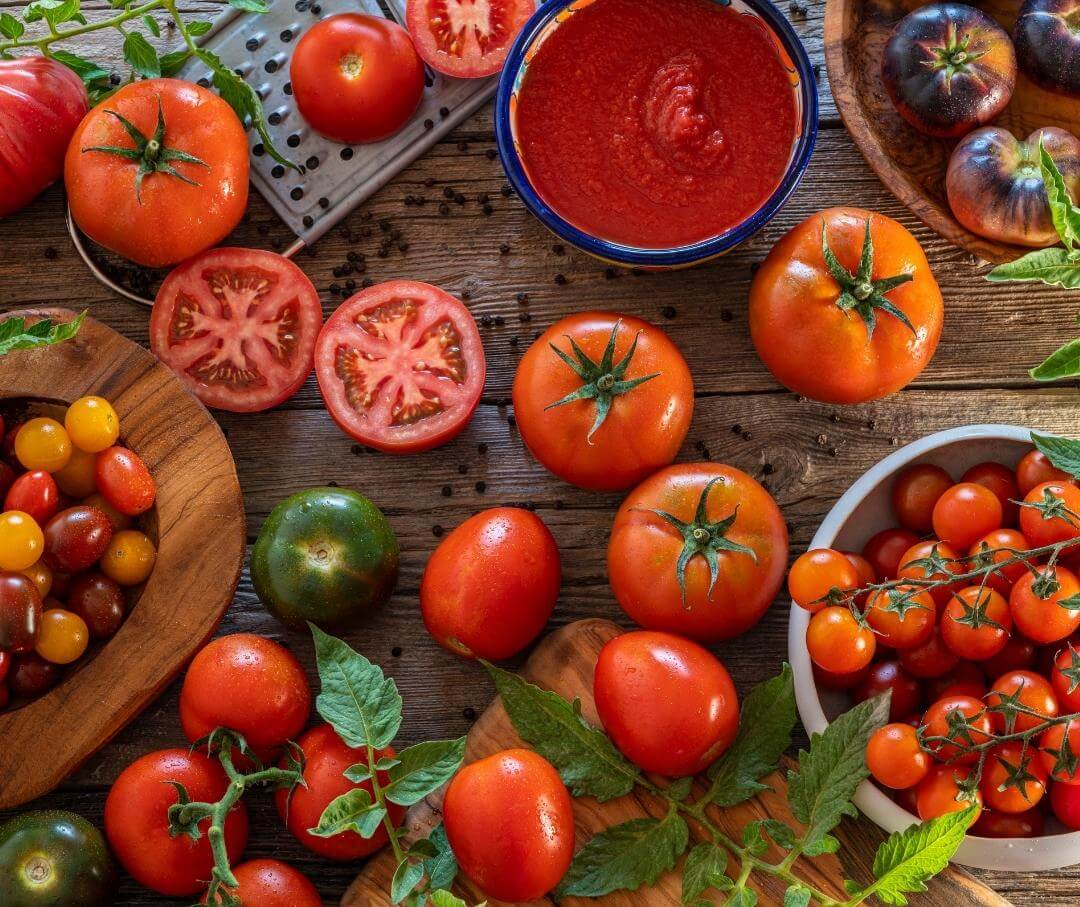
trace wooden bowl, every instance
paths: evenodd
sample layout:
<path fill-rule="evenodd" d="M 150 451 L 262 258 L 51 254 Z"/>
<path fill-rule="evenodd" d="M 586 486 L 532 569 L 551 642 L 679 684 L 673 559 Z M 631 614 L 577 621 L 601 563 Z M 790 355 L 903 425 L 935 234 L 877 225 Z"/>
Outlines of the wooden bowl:
<path fill-rule="evenodd" d="M 946 165 L 957 140 L 932 139 L 909 126 L 894 109 L 881 80 L 881 62 L 885 45 L 895 23 L 912 10 L 925 4 L 916 0 L 827 0 L 824 27 L 826 61 L 833 94 L 844 123 L 856 144 L 883 182 L 911 211 L 942 236 L 984 260 L 998 263 L 1016 258 L 1031 249 L 1002 244 L 969 232 L 952 216 L 945 192 Z M 1023 139 L 1040 126 L 1058 126 L 1075 134 L 1080 126 L 1080 101 L 1046 91 L 1019 72 L 1011 103 L 995 122 Z M 1011 33 L 1020 0 L 992 0 L 974 4 L 998 21 Z"/>
<path fill-rule="evenodd" d="M 88 317 L 73 342 L 0 356 L 0 399 L 30 398 L 67 403 L 89 393 L 109 398 L 119 415 L 125 442 L 145 460 L 159 489 L 154 513 L 159 547 L 155 567 L 117 634 L 73 670 L 57 687 L 23 707 L 0 713 L 0 809 L 15 807 L 49 791 L 118 732 L 161 692 L 213 633 L 233 598 L 243 563 L 246 539 L 242 497 L 230 450 L 216 422 L 173 373 L 146 350 Z M 60 309 L 36 309 L 7 315 L 47 316 L 67 322 L 75 313 Z"/>

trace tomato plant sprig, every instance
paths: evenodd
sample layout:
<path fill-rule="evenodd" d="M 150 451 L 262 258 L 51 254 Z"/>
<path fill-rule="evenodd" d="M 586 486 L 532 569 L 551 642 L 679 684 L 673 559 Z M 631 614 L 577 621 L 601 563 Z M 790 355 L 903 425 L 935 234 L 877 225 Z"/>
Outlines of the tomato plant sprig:
<path fill-rule="evenodd" d="M 51 319 L 45 318 L 28 326 L 25 318 L 18 316 L 10 317 L 0 321 L 0 356 L 15 350 L 28 349 L 60 343 L 73 338 L 81 327 L 86 315 L 85 310 L 70 322 L 54 323 Z"/>

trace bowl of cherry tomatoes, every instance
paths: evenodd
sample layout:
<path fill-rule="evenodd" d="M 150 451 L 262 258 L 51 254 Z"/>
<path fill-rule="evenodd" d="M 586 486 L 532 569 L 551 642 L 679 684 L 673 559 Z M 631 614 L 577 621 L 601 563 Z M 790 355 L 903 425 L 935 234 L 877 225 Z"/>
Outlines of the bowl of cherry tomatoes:
<path fill-rule="evenodd" d="M 1031 430 L 1008 425 L 973 425 L 935 433 L 899 449 L 864 473 L 835 504 L 790 573 L 789 657 L 794 670 L 798 708 L 807 733 L 819 733 L 854 703 L 890 691 L 889 723 L 870 738 L 866 758 L 871 777 L 856 793 L 855 805 L 889 833 L 975 803 L 980 810 L 954 861 L 978 868 L 1033 871 L 1063 868 L 1080 861 L 1080 717 L 1080 644 L 1080 490 L 1075 479 L 1033 446 Z"/>

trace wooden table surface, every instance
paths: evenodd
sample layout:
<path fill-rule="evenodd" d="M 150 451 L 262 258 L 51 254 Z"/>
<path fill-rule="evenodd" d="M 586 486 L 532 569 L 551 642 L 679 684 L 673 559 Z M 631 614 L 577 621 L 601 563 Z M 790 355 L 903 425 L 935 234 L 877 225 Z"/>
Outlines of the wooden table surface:
<path fill-rule="evenodd" d="M 503 503 L 533 506 L 556 535 L 565 578 L 552 627 L 591 615 L 624 621 L 607 585 L 604 558 L 608 530 L 621 495 L 588 493 L 563 484 L 533 462 L 515 429 L 509 395 L 517 360 L 536 334 L 565 314 L 602 306 L 660 323 L 682 350 L 695 377 L 698 407 L 680 461 L 706 458 L 730 463 L 758 477 L 773 492 L 790 525 L 793 556 L 804 550 L 820 519 L 856 476 L 901 444 L 940 429 L 984 420 L 1076 434 L 1076 386 L 1036 387 L 1026 370 L 1076 332 L 1077 294 L 1040 287 L 993 285 L 981 279 L 984 267 L 924 228 L 899 205 L 868 168 L 843 129 L 830 97 L 822 59 L 822 0 L 782 6 L 821 68 L 822 129 L 807 177 L 782 213 L 753 240 L 714 264 L 684 272 L 643 275 L 613 270 L 556 242 L 508 191 L 494 149 L 490 104 L 297 260 L 319 288 L 327 315 L 341 301 L 346 279 L 411 277 L 436 284 L 465 299 L 480 324 L 490 370 L 483 400 L 467 430 L 447 446 L 418 456 L 395 458 L 363 450 L 337 429 L 323 407 L 314 380 L 277 410 L 255 415 L 217 414 L 232 446 L 245 498 L 251 541 L 271 508 L 286 494 L 328 482 L 358 489 L 383 509 L 402 543 L 402 577 L 392 601 L 346 634 L 349 641 L 396 678 L 405 701 L 404 743 L 463 734 L 493 694 L 484 672 L 440 649 L 424 632 L 416 600 L 421 571 L 441 534 L 478 510 Z M 838 407 L 803 401 L 777 384 L 752 351 L 745 306 L 751 273 L 782 233 L 820 207 L 853 203 L 891 215 L 913 229 L 929 257 L 946 299 L 945 332 L 934 360 L 911 388 L 868 406 Z M 23 212 L 0 222 L 0 310 L 47 302 L 82 309 L 146 345 L 148 310 L 116 297 L 95 282 L 75 253 L 64 227 L 63 193 L 55 186 Z M 127 763 L 150 750 L 183 744 L 177 716 L 178 682 L 60 788 L 33 805 L 74 809 L 99 824 L 108 787 Z M 248 797 L 253 830 L 247 856 L 278 856 L 293 862 L 313 879 L 329 904 L 336 902 L 359 867 L 316 860 L 285 832 L 266 793 Z M 780 599 L 754 631 L 717 649 L 742 690 L 777 671 L 786 651 L 787 606 Z M 1074 906 L 1080 899 L 1080 869 L 1033 875 L 982 872 L 978 875 L 1017 905 Z M 246 573 L 219 633 L 254 631 L 285 642 L 314 674 L 311 644 L 305 633 L 287 631 L 260 608 Z M 235 244 L 282 248 L 291 237 L 255 194 L 249 217 L 233 239 Z M 118 904 L 184 904 L 153 895 L 125 879 Z M 86 56 L 116 55 L 112 37 L 92 34 L 79 50 Z M 332 275 L 352 251 L 366 256 L 366 273 L 342 279 Z M 439 211 L 446 189 L 466 198 Z M 186 1 L 185 8 L 213 13 L 217 4 Z M 96 0 L 83 6 L 98 17 L 107 4 Z M 485 216 L 481 196 L 488 196 L 492 212 Z M 406 206 L 408 195 L 426 203 Z"/>

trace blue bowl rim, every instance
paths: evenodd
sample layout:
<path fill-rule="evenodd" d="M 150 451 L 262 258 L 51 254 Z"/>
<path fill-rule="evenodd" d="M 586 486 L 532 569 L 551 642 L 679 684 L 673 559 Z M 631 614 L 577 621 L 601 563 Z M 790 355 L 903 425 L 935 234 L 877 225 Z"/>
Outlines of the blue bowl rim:
<path fill-rule="evenodd" d="M 653 249 L 628 246 L 604 240 L 579 230 L 549 207 L 532 187 L 515 149 L 510 122 L 510 98 L 527 50 L 543 27 L 560 11 L 576 0 L 545 0 L 521 29 L 509 52 L 499 79 L 495 107 L 496 143 L 501 162 L 510 182 L 529 210 L 551 231 L 573 245 L 600 258 L 632 266 L 671 267 L 696 263 L 723 254 L 754 234 L 775 215 L 795 190 L 807 168 L 816 143 L 819 111 L 817 82 L 806 50 L 789 22 L 769 0 L 742 0 L 758 13 L 781 39 L 799 74 L 806 127 L 801 133 L 794 155 L 783 180 L 766 202 L 748 219 L 724 233 L 691 245 Z"/>

